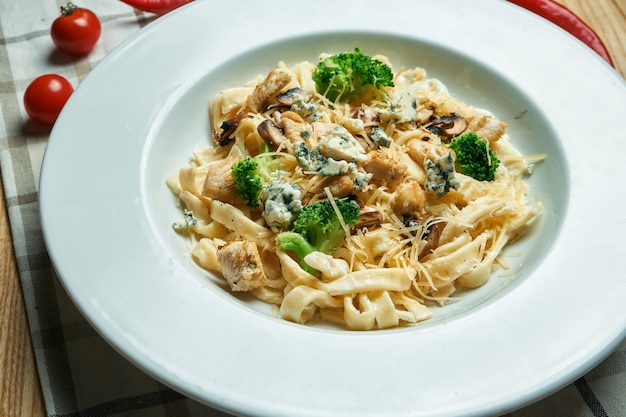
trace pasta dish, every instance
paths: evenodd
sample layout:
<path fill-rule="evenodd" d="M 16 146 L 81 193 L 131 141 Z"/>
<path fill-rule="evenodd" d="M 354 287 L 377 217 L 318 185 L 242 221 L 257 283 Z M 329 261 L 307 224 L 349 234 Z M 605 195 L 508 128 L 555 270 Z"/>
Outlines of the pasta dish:
<path fill-rule="evenodd" d="M 391 71 L 390 79 L 352 93 L 356 80 L 333 92 L 340 75 L 334 67 L 330 84 L 325 86 L 316 71 L 333 55 L 321 54 L 318 63 L 302 62 L 289 66 L 281 61 L 272 71 L 241 86 L 220 92 L 208 102 L 213 143 L 193 151 L 190 161 L 166 180 L 180 204 L 182 217 L 173 228 L 190 239 L 190 253 L 196 264 L 222 278 L 230 291 L 243 291 L 275 307 L 276 316 L 304 325 L 315 317 L 355 330 L 383 329 L 421 322 L 433 317 L 433 308 L 451 302 L 459 289 L 480 287 L 488 281 L 496 268 L 508 268 L 502 257 L 503 247 L 518 238 L 541 213 L 541 202 L 529 200 L 529 185 L 524 181 L 542 155 L 524 156 L 511 144 L 506 123 L 487 111 L 459 101 L 440 81 L 428 77 L 424 68 L 394 68 L 386 56 L 373 56 L 370 61 Z M 473 158 L 478 154 L 483 159 L 481 167 Z"/>

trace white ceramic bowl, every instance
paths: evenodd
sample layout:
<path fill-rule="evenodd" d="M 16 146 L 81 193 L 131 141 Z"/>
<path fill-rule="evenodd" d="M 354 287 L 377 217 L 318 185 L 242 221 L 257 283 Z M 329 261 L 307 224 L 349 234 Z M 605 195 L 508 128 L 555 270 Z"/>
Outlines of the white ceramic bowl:
<path fill-rule="evenodd" d="M 626 86 L 620 76 L 582 43 L 542 19 L 504 1 L 376 2 L 301 2 L 278 0 L 271 2 L 209 0 L 187 5 L 147 26 L 104 59 L 79 86 L 54 127 L 43 164 L 40 195 L 43 231 L 51 259 L 69 295 L 99 333 L 127 358 L 164 383 L 200 401 L 235 414 L 257 416 L 463 416 L 500 414 L 536 400 L 570 383 L 606 356 L 626 336 L 626 283 L 621 273 L 626 228 L 621 187 L 626 177 L 621 167 L 626 142 L 614 126 L 626 107 Z M 529 181 L 545 209 L 539 224 L 513 249 L 522 252 L 519 275 L 493 278 L 485 286 L 465 294 L 462 301 L 437 310 L 434 320 L 417 326 L 367 333 L 293 324 L 272 316 L 266 305 L 233 296 L 190 260 L 187 242 L 170 229 L 181 214 L 164 182 L 167 175 L 185 165 L 192 149 L 209 144 L 208 99 L 224 88 L 236 86 L 270 70 L 279 62 L 314 61 L 321 52 L 341 52 L 358 46 L 367 54 L 383 53 L 396 65 L 423 67 L 463 101 L 489 109 L 508 124 L 513 143 L 525 154 L 548 153 Z"/>

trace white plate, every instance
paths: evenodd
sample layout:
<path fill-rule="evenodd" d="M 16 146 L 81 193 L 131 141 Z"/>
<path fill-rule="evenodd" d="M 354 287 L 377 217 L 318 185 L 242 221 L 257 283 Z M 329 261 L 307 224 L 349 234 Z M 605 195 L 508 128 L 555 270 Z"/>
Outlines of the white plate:
<path fill-rule="evenodd" d="M 626 230 L 623 159 L 626 145 L 620 126 L 626 106 L 626 86 L 618 74 L 584 45 L 551 24 L 504 1 L 407 2 L 400 0 L 350 2 L 276 0 L 272 2 L 210 0 L 196 2 L 152 23 L 109 55 L 79 86 L 53 129 L 42 169 L 40 213 L 49 254 L 71 298 L 103 337 L 143 370 L 189 396 L 231 413 L 258 416 L 465 416 L 503 413 L 545 396 L 577 378 L 607 355 L 626 336 L 626 281 L 622 277 Z M 440 310 L 432 322 L 402 329 L 363 333 L 298 325 L 275 318 L 253 303 L 233 297 L 189 260 L 186 244 L 169 226 L 181 216 L 163 180 L 187 161 L 192 148 L 208 144 L 207 100 L 218 90 L 237 85 L 271 69 L 279 61 L 315 60 L 319 52 L 338 52 L 357 47 L 370 54 L 384 53 L 398 66 L 422 66 L 464 101 L 489 109 L 509 124 L 514 143 L 525 153 L 545 152 L 549 155 L 531 179 L 534 194 L 545 204 L 544 216 L 533 232 L 514 249 L 523 251 L 520 274 L 513 279 L 494 276 L 487 286 L 467 294 L 462 302 Z"/>

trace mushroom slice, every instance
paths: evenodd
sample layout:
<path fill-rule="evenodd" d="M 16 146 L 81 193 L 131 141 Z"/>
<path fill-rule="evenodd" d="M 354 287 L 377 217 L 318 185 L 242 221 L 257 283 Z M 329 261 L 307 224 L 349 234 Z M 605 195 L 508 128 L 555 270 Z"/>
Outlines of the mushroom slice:
<path fill-rule="evenodd" d="M 266 119 L 257 126 L 257 131 L 266 144 L 274 151 L 275 151 L 288 141 L 283 132 L 279 127 L 274 124 L 272 120 Z"/>
<path fill-rule="evenodd" d="M 420 259 L 429 254 L 437 248 L 439 243 L 440 234 L 439 223 L 431 223 L 427 228 L 424 236 L 426 243 L 417 258 Z"/>
<path fill-rule="evenodd" d="M 294 87 L 286 91 L 278 93 L 274 96 L 272 105 L 269 107 L 273 107 L 282 106 L 291 107 L 297 99 L 301 99 L 305 101 L 309 101 L 313 98 L 313 94 L 298 87 Z"/>
<path fill-rule="evenodd" d="M 467 129 L 467 121 L 461 116 L 456 113 L 451 113 L 450 116 L 446 115 L 433 119 L 426 129 L 433 133 L 441 136 L 450 137 L 458 136 Z"/>
<path fill-rule="evenodd" d="M 238 126 L 241 121 L 246 115 L 245 110 L 240 110 L 235 116 L 230 119 L 223 121 L 220 126 L 221 132 L 212 131 L 213 140 L 220 146 L 224 146 L 230 143 L 233 139 L 232 135 Z"/>
<path fill-rule="evenodd" d="M 360 214 L 356 223 L 353 229 L 354 231 L 365 228 L 371 228 L 375 226 L 379 226 L 381 223 L 382 217 L 380 212 L 376 211 L 365 212 Z"/>
<path fill-rule="evenodd" d="M 245 240 L 234 240 L 218 248 L 216 254 L 221 266 L 222 273 L 229 285 L 232 291 L 249 291 L 256 288 L 263 287 L 267 281 L 259 251 L 255 243 Z"/>

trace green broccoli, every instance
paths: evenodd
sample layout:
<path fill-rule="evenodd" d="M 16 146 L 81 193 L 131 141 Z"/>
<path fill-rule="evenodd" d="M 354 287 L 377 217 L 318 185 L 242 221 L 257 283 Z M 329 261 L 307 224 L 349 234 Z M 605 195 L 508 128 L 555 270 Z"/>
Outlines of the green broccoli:
<path fill-rule="evenodd" d="M 363 54 L 357 47 L 353 52 L 345 52 L 322 59 L 317 65 L 312 75 L 318 93 L 322 94 L 332 101 L 338 100 L 346 102 L 356 98 L 362 98 L 370 94 L 375 94 L 385 86 L 393 86 L 393 73 L 389 66 L 381 61 L 373 59 L 369 56 Z"/>
<path fill-rule="evenodd" d="M 238 196 L 244 199 L 250 207 L 256 208 L 260 205 L 260 201 L 264 185 L 271 182 L 271 173 L 274 169 L 271 157 L 260 155 L 253 157 L 244 157 L 231 166 L 232 174 L 235 184 L 235 190 Z"/>
<path fill-rule="evenodd" d="M 278 247 L 283 250 L 295 252 L 299 257 L 301 266 L 312 274 L 315 270 L 305 263 L 304 257 L 314 251 L 329 253 L 337 247 L 345 237 L 345 233 L 340 221 L 330 201 L 324 200 L 304 207 L 294 222 L 292 231 L 283 232 L 278 234 L 276 239 Z M 337 207 L 346 225 L 351 228 L 356 224 L 359 214 L 359 205 L 352 200 L 345 198 L 334 200 Z"/>
<path fill-rule="evenodd" d="M 460 136 L 453 138 L 448 146 L 456 153 L 456 163 L 459 172 L 480 181 L 492 181 L 495 177 L 495 172 L 500 163 L 494 151 L 490 149 L 488 143 L 474 133 L 469 132 Z"/>
<path fill-rule="evenodd" d="M 295 252 L 298 256 L 300 260 L 300 264 L 303 269 L 311 274 L 315 274 L 315 269 L 309 266 L 304 260 L 305 256 L 316 250 L 306 239 L 302 234 L 291 231 L 280 232 L 276 237 L 277 245 L 281 250 Z"/>

